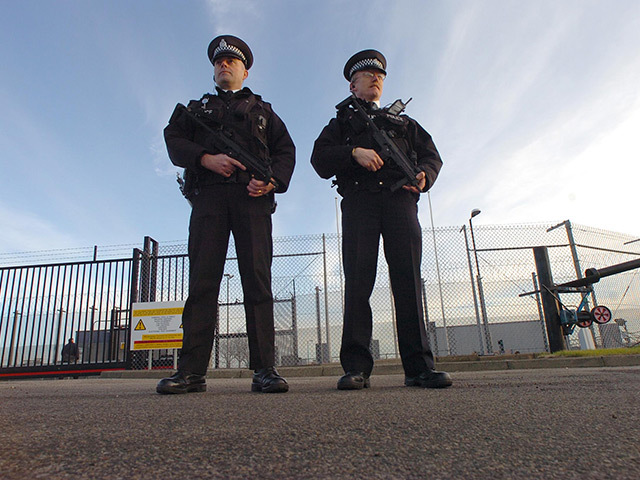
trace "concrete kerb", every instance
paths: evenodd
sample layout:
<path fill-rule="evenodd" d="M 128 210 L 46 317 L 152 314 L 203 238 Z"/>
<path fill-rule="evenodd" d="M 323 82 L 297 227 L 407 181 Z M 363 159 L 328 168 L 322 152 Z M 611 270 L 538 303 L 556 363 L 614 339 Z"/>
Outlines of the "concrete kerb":
<path fill-rule="evenodd" d="M 449 372 L 466 372 L 500 370 L 515 370 L 557 368 L 621 367 L 640 365 L 640 355 L 626 355 L 583 357 L 536 357 L 532 355 L 524 358 L 515 356 L 501 357 L 481 357 L 473 356 L 452 360 L 437 361 L 436 369 Z M 286 378 L 328 376 L 338 377 L 344 373 L 340 364 L 333 364 L 283 367 L 278 367 L 278 371 Z M 127 370 L 102 372 L 100 378 L 162 378 L 172 374 L 174 370 L 166 369 L 160 370 Z M 379 375 L 400 374 L 404 373 L 401 362 L 397 360 L 381 360 L 375 363 L 372 375 Z M 212 369 L 207 372 L 207 378 L 251 378 L 253 371 L 246 369 Z"/>

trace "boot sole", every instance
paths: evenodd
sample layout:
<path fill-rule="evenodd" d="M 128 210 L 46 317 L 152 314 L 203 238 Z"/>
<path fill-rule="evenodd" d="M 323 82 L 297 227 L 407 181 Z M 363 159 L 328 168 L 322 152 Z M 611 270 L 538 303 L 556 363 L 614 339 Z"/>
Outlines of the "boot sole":
<path fill-rule="evenodd" d="M 366 388 L 370 388 L 370 383 L 369 379 L 367 379 L 362 383 L 354 383 L 344 384 L 338 383 L 337 388 L 339 390 L 360 390 Z"/>
<path fill-rule="evenodd" d="M 289 388 L 288 384 L 283 384 L 273 385 L 269 387 L 265 387 L 263 388 L 261 384 L 257 383 L 252 383 L 251 388 L 251 392 L 272 393 L 281 393 L 288 392 Z"/>
<path fill-rule="evenodd" d="M 446 388 L 451 386 L 453 382 L 432 383 L 410 382 L 405 381 L 405 386 L 409 387 L 432 388 L 436 389 L 437 388 Z"/>
<path fill-rule="evenodd" d="M 157 387 L 156 392 L 160 394 L 185 394 L 195 392 L 206 392 L 206 384 L 199 384 L 197 385 L 192 385 L 185 388 L 171 387 L 165 387 L 163 388 Z"/>

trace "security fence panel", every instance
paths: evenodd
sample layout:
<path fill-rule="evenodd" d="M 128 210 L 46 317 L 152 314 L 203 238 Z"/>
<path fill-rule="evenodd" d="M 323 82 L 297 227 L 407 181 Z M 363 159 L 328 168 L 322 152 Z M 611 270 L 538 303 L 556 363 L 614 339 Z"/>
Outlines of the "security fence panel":
<path fill-rule="evenodd" d="M 126 360 L 126 349 L 128 329 L 129 289 L 131 278 L 131 259 L 130 259 L 0 268 L 0 371 L 0 375 L 7 375 L 16 373 L 78 371 L 85 374 L 100 368 L 123 368 Z M 77 346 L 79 355 L 73 359 L 63 358 L 62 349 L 71 339 Z"/>
<path fill-rule="evenodd" d="M 430 346 L 436 357 L 545 352 L 549 347 L 533 252 L 534 247 L 547 247 L 554 284 L 559 284 L 582 277 L 586 268 L 602 268 L 640 257 L 640 242 L 627 235 L 564 222 L 511 225 L 479 225 L 476 217 L 473 225 L 424 229 L 421 269 L 423 310 Z M 126 365 L 130 368 L 176 368 L 179 350 L 127 351 L 131 302 L 185 301 L 188 295 L 189 265 L 186 242 L 174 242 L 161 245 L 146 236 L 143 249 L 134 249 L 133 258 L 124 260 L 95 260 L 82 262 L 6 267 L 0 268 L 0 374 L 18 369 L 62 369 L 61 350 L 70 337 L 80 346 L 81 356 L 74 368 L 106 368 Z M 344 280 L 340 234 L 274 237 L 272 271 L 277 365 L 305 365 L 338 362 L 344 311 Z M 640 274 L 638 269 L 601 279 L 587 298 L 587 309 L 607 305 L 612 317 L 610 322 L 576 330 L 565 338 L 567 348 L 586 348 L 589 338 L 596 347 L 630 347 L 640 342 Z M 248 368 L 249 358 L 241 280 L 231 238 L 219 294 L 217 318 L 211 321 L 215 339 L 211 359 L 211 368 Z M 375 359 L 399 358 L 394 301 L 381 239 L 376 282 L 370 301 L 373 318 L 372 353 Z M 576 309 L 585 293 L 562 293 L 557 296 L 563 308 Z"/>

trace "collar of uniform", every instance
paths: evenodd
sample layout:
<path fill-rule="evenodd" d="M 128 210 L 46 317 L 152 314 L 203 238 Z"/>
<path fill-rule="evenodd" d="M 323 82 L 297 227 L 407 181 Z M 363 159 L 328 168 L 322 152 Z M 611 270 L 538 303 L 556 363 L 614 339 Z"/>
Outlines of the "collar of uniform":
<path fill-rule="evenodd" d="M 374 101 L 370 102 L 368 101 L 364 101 L 365 108 L 370 111 L 373 111 L 380 110 L 380 102 L 378 101 Z"/>
<path fill-rule="evenodd" d="M 239 92 L 245 93 L 248 94 L 252 94 L 251 90 L 247 87 L 243 87 L 242 89 L 236 90 L 224 90 L 217 86 L 215 86 L 218 95 L 225 94 L 235 94 Z"/>

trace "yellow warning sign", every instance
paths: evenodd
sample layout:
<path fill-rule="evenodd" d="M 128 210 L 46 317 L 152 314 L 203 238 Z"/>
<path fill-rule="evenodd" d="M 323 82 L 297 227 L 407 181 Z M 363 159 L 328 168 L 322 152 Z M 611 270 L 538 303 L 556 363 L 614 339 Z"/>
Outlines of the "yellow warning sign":
<path fill-rule="evenodd" d="M 151 341 L 144 342 L 135 342 L 134 345 L 133 350 L 138 350 L 161 349 L 177 349 L 182 348 L 182 339 L 176 340 L 160 342 L 149 342 Z"/>
<path fill-rule="evenodd" d="M 133 350 L 163 349 L 182 348 L 182 343 L 183 333 L 170 333 L 168 334 L 150 334 L 144 335 L 143 333 L 141 340 L 135 341 L 134 343 Z"/>
<path fill-rule="evenodd" d="M 151 302 L 133 303 L 132 312 L 130 343 L 130 350 L 172 349 L 181 348 L 183 331 L 182 324 L 182 313 L 184 309 L 184 301 L 169 301 L 165 302 Z"/>
<path fill-rule="evenodd" d="M 181 341 L 183 337 L 183 333 L 171 333 L 167 334 L 152 334 L 144 335 L 143 333 L 141 340 L 146 341 L 152 340 L 163 341 L 177 339 Z"/>
<path fill-rule="evenodd" d="M 183 307 L 179 307 L 175 308 L 163 308 L 141 309 L 137 309 L 132 312 L 134 317 L 148 316 L 152 316 L 181 315 L 184 309 Z"/>

